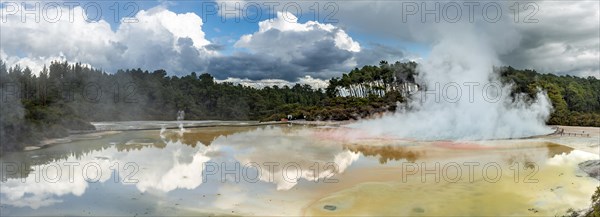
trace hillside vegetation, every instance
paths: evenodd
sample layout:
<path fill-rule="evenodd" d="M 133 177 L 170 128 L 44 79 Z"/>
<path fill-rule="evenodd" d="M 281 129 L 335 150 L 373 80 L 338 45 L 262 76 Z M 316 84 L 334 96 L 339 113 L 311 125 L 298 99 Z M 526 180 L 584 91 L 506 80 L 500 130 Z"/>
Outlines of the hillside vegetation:
<path fill-rule="evenodd" d="M 177 111 L 184 110 L 188 120 L 259 120 L 266 121 L 279 120 L 288 116 L 310 120 L 345 120 L 362 118 L 395 110 L 398 104 L 411 99 L 409 93 L 419 87 L 415 81 L 418 76 L 416 63 L 410 62 L 389 64 L 383 60 L 378 66 L 366 66 L 330 80 L 327 89 L 312 89 L 309 85 L 275 86 L 258 89 L 230 83 L 217 83 L 210 74 L 197 74 L 193 72 L 184 77 L 168 76 L 165 70 L 145 71 L 141 69 L 121 70 L 112 74 L 77 63 L 54 62 L 39 73 L 34 73 L 27 67 L 16 66 L 8 67 L 0 60 L 0 78 L 2 103 L 0 121 L 0 143 L 2 151 L 19 150 L 24 146 L 34 144 L 42 139 L 66 136 L 71 130 L 94 130 L 89 121 L 164 120 L 175 120 Z M 583 78 L 571 76 L 558 76 L 550 74 L 541 74 L 531 70 L 518 70 L 511 67 L 497 68 L 503 82 L 512 84 L 513 93 L 528 93 L 532 98 L 538 89 L 546 90 L 555 108 L 547 124 L 587 126 L 600 126 L 600 81 L 593 77 Z"/>

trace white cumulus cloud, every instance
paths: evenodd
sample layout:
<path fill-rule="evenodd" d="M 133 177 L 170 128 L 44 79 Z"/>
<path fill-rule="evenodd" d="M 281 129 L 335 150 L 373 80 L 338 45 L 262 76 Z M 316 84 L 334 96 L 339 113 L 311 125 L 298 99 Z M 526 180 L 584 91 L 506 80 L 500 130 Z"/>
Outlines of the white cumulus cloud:
<path fill-rule="evenodd" d="M 204 48 L 211 43 L 206 38 L 202 28 L 203 23 L 201 18 L 193 13 L 178 14 L 168 10 L 161 6 L 157 6 L 146 11 L 139 11 L 134 18 L 137 22 L 123 22 L 114 32 L 111 28 L 110 24 L 104 20 L 90 22 L 86 19 L 84 10 L 80 7 L 69 8 L 65 7 L 60 8 L 63 15 L 57 20 L 42 19 L 38 22 L 30 21 L 22 22 L 19 15 L 7 15 L 5 20 L 0 23 L 2 29 L 0 42 L 2 45 L 0 53 L 2 58 L 10 65 L 19 64 L 31 67 L 36 74 L 43 65 L 53 60 L 64 60 L 81 62 L 110 71 L 125 68 L 134 68 L 142 67 L 150 70 L 162 68 L 174 73 L 188 73 L 195 70 L 202 70 L 207 57 L 216 53 Z M 71 13 L 75 16 L 65 16 Z"/>

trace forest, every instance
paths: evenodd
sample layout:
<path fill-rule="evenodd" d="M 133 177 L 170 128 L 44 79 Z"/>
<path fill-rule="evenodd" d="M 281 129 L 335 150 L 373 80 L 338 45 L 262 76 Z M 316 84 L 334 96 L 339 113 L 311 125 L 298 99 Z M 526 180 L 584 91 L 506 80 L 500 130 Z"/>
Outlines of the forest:
<path fill-rule="evenodd" d="M 274 86 L 260 89 L 224 82 L 216 82 L 212 75 L 205 73 L 199 75 L 194 72 L 182 77 L 171 76 L 164 70 L 149 71 L 140 69 L 130 69 L 109 73 L 81 64 L 55 61 L 36 74 L 29 67 L 9 66 L 0 60 L 1 105 L 0 127 L 1 151 L 21 150 L 23 146 L 34 144 L 43 139 L 66 136 L 73 131 L 83 131 L 95 129 L 89 122 L 98 121 L 154 120 L 176 120 L 177 111 L 184 110 L 188 120 L 246 120 L 277 121 L 290 115 L 295 119 L 318 120 L 346 120 L 363 118 L 396 110 L 398 104 L 410 100 L 409 92 L 420 86 L 415 80 L 418 76 L 416 62 L 396 62 L 391 64 L 382 60 L 379 65 L 357 68 L 342 76 L 330 79 L 326 89 L 313 89 L 310 85 Z M 547 124 L 560 125 L 600 126 L 600 81 L 594 77 L 583 78 L 572 76 L 559 76 L 551 74 L 541 74 L 532 70 L 518 70 L 511 67 L 501 67 L 496 69 L 503 82 L 511 85 L 513 93 L 525 93 L 532 97 L 539 88 L 546 90 L 555 108 Z"/>

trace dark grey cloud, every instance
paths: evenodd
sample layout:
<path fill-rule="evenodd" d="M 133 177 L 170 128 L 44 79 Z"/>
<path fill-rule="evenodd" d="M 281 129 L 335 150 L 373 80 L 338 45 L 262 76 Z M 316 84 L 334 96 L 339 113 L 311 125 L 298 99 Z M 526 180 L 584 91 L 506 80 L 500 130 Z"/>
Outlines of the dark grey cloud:
<path fill-rule="evenodd" d="M 292 80 L 299 76 L 310 75 L 316 78 L 328 78 L 367 64 L 376 64 L 381 60 L 403 60 L 409 55 L 403 49 L 382 44 L 363 42 L 359 45 L 347 32 L 380 37 L 385 40 L 434 44 L 445 34 L 455 31 L 457 25 L 469 24 L 496 49 L 502 64 L 523 68 L 530 68 L 547 73 L 600 76 L 600 14 L 598 1 L 535 1 L 539 10 L 534 16 L 536 23 L 523 23 L 523 19 L 530 11 L 520 10 L 520 22 L 515 22 L 512 12 L 509 8 L 515 2 L 497 2 L 503 9 L 501 21 L 494 23 L 486 22 L 481 15 L 481 5 L 489 3 L 481 2 L 475 14 L 475 23 L 469 23 L 465 10 L 459 23 L 449 23 L 442 18 L 440 22 L 434 22 L 431 15 L 427 21 L 423 22 L 419 13 L 409 16 L 407 21 L 402 12 L 402 4 L 408 2 L 380 1 L 373 2 L 354 1 L 337 4 L 339 10 L 334 17 L 340 22 L 333 25 L 310 21 L 304 23 L 278 19 L 260 22 L 258 31 L 240 38 L 235 45 L 239 52 L 222 56 L 219 52 L 225 50 L 224 43 L 212 43 L 204 38 L 201 18 L 195 14 L 176 14 L 160 6 L 140 13 L 136 17 L 143 22 L 132 24 L 123 24 L 115 31 L 103 20 L 91 23 L 78 19 L 73 22 L 62 20 L 56 23 L 19 23 L 19 16 L 12 16 L 6 23 L 2 21 L 0 56 L 10 64 L 30 65 L 36 72 L 52 60 L 60 59 L 78 61 L 102 68 L 110 72 L 123 68 L 141 67 L 149 69 L 166 69 L 171 75 L 183 75 L 192 71 L 213 73 L 218 77 L 277 78 Z M 82 8 L 75 8 L 75 13 L 81 13 Z M 441 7 L 446 3 L 440 0 Z"/>
<path fill-rule="evenodd" d="M 293 17 L 293 15 L 279 13 L 277 18 L 272 21 L 263 21 L 259 23 L 259 30 L 251 34 L 242 36 L 234 45 L 238 48 L 244 48 L 247 52 L 239 52 L 232 55 L 211 58 L 207 71 L 219 79 L 234 78 L 246 78 L 255 80 L 266 79 L 280 79 L 288 81 L 297 81 L 299 77 L 309 76 L 319 79 L 326 79 L 346 73 L 353 68 L 366 64 L 376 64 L 381 60 L 395 61 L 404 57 L 404 53 L 399 49 L 379 44 L 368 44 L 363 47 L 338 26 L 311 21 L 300 23 L 293 19 L 283 19 L 282 16 Z"/>
<path fill-rule="evenodd" d="M 325 71 L 332 68 L 336 68 L 338 64 L 347 61 L 353 57 L 353 52 L 348 51 L 337 48 L 333 40 L 328 39 L 324 40 L 318 41 L 309 46 L 305 47 L 303 50 L 299 51 L 300 55 L 292 60 L 289 62 L 295 65 L 302 66 L 305 71 L 310 72 L 320 72 Z"/>
<path fill-rule="evenodd" d="M 514 50 L 500 56 L 501 60 L 505 63 L 520 68 L 531 68 L 545 73 L 566 74 L 582 76 L 593 76 L 600 77 L 600 27 L 599 2 L 586 1 L 578 2 L 537 2 L 541 11 L 536 14 L 537 23 L 522 23 L 514 24 L 521 38 L 518 45 Z"/>
<path fill-rule="evenodd" d="M 260 22 L 258 31 L 240 38 L 234 46 L 240 50 L 232 54 L 223 55 L 218 52 L 225 50 L 224 44 L 207 41 L 202 30 L 202 20 L 196 14 L 178 14 L 161 7 L 139 12 L 136 16 L 141 23 L 122 23 L 114 32 L 106 21 L 91 23 L 79 19 L 72 23 L 65 19 L 55 23 L 19 23 L 16 16 L 6 23 L 2 23 L 2 47 L 0 47 L 0 56 L 11 65 L 18 64 L 34 67 L 34 71 L 38 72 L 44 64 L 57 59 L 82 62 L 112 72 L 122 69 L 139 67 L 150 70 L 164 69 L 171 75 L 185 75 L 191 72 L 208 72 L 220 79 L 231 77 L 254 79 L 281 79 L 287 81 L 295 81 L 306 76 L 313 78 L 327 79 L 333 76 L 337 76 L 357 66 L 357 62 L 364 63 L 377 63 L 384 55 L 380 53 L 394 53 L 386 51 L 374 51 L 379 48 L 362 47 L 342 29 L 334 25 L 310 21 L 301 24 L 294 20 L 283 20 L 280 14 L 275 20 Z M 82 8 L 74 8 L 76 13 L 81 12 Z M 190 28 L 179 28 L 182 24 Z M 287 18 L 294 17 L 289 13 Z"/>
<path fill-rule="evenodd" d="M 385 60 L 389 62 L 404 61 L 408 60 L 409 56 L 404 49 L 390 46 L 378 43 L 369 43 L 368 46 L 363 49 L 360 53 L 356 54 L 357 66 L 378 64 L 381 60 Z"/>
<path fill-rule="evenodd" d="M 438 9 L 439 23 L 433 20 L 435 15 L 429 14 L 426 21 L 422 20 L 423 3 L 429 9 L 435 8 L 433 4 L 439 4 L 441 9 L 448 4 L 456 3 L 463 5 L 468 2 L 438 1 L 419 2 L 393 1 L 377 1 L 373 2 L 357 1 L 339 4 L 339 12 L 335 15 L 341 24 L 354 32 L 379 36 L 393 40 L 411 41 L 427 44 L 436 44 L 446 33 L 452 33 L 454 27 L 466 24 L 472 26 L 480 37 L 486 38 L 498 54 L 502 64 L 522 68 L 535 69 L 544 73 L 567 74 L 583 76 L 591 75 L 600 77 L 600 14 L 598 1 L 545 1 L 519 2 L 518 17 L 515 17 L 514 6 L 516 1 L 482 2 L 469 2 L 479 4 L 475 9 L 472 23 L 470 22 L 467 7 L 461 6 L 462 16 L 458 22 L 452 23 L 445 20 L 443 14 Z M 502 10 L 502 17 L 496 22 L 490 22 L 486 19 L 494 16 L 483 17 L 482 7 L 487 4 L 499 5 Z M 408 15 L 403 10 L 403 5 L 416 4 L 418 11 L 413 15 Z M 527 19 L 535 22 L 523 22 Z"/>
<path fill-rule="evenodd" d="M 394 61 L 404 57 L 404 53 L 398 49 L 379 44 L 370 44 L 363 46 L 353 40 L 342 28 L 329 24 L 324 24 L 312 21 L 304 23 L 281 19 L 282 14 L 278 14 L 278 18 L 272 21 L 264 21 L 259 23 L 259 30 L 251 34 L 242 36 L 234 46 L 248 50 L 244 52 L 239 52 L 232 55 L 211 58 L 207 71 L 220 79 L 225 79 L 230 77 L 245 78 L 256 80 L 265 79 L 282 79 L 288 81 L 295 81 L 300 77 L 309 76 L 320 79 L 327 79 L 337 76 L 363 64 L 376 64 L 381 60 Z M 286 16 L 294 16 L 290 14 Z"/>
<path fill-rule="evenodd" d="M 229 77 L 238 78 L 246 78 L 256 80 L 271 78 L 275 79 L 292 80 L 297 78 L 302 70 L 300 66 L 295 65 L 288 63 L 276 58 L 271 58 L 266 56 L 247 53 L 238 53 L 228 56 L 211 58 L 206 71 L 219 79 L 225 79 Z"/>
<path fill-rule="evenodd" d="M 263 53 L 254 53 L 240 52 L 227 56 L 215 57 L 210 59 L 207 71 L 219 79 L 236 78 L 247 78 L 252 80 L 269 79 L 280 79 L 292 82 L 297 81 L 298 77 L 309 76 L 314 78 L 327 79 L 349 72 L 352 68 L 367 65 L 378 64 L 380 60 L 395 61 L 402 61 L 407 60 L 405 53 L 402 49 L 375 43 L 370 44 L 362 48 L 360 52 L 351 52 L 344 50 L 337 49 L 331 40 L 323 40 L 309 46 L 303 47 L 298 56 L 290 61 L 271 55 Z M 354 60 L 358 64 L 353 65 L 341 66 L 338 64 L 349 60 Z"/>

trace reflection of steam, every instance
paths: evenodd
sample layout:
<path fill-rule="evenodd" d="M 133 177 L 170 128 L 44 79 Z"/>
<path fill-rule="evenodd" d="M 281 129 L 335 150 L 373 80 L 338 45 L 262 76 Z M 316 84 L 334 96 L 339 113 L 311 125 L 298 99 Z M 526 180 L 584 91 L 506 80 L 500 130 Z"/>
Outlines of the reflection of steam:
<path fill-rule="evenodd" d="M 453 29 L 439 34 L 442 38 L 432 49 L 429 59 L 421 64 L 418 69 L 420 82 L 427 89 L 416 95 L 408 106 L 408 110 L 385 116 L 380 119 L 362 121 L 349 126 L 356 128 L 363 129 L 376 136 L 381 135 L 388 135 L 404 138 L 413 138 L 430 140 L 447 139 L 471 139 L 516 138 L 548 133 L 552 131 L 545 124 L 552 107 L 545 93 L 538 93 L 535 100 L 529 101 L 518 95 L 515 99 L 510 97 L 510 87 L 502 87 L 497 76 L 493 71 L 494 65 L 501 64 L 497 57 L 498 53 L 493 46 L 495 41 L 489 41 L 484 33 L 477 32 L 473 26 L 457 24 L 452 26 Z"/>
<path fill-rule="evenodd" d="M 165 140 L 163 139 L 165 139 L 166 125 L 161 125 L 161 129 L 159 134 L 161 139 Z"/>
<path fill-rule="evenodd" d="M 179 123 L 179 129 L 178 133 L 180 137 L 183 136 L 184 133 L 187 132 L 183 125 L 183 123 Z"/>
<path fill-rule="evenodd" d="M 382 165 L 386 163 L 390 160 L 394 160 L 397 161 L 403 159 L 405 159 L 410 162 L 414 162 L 426 153 L 423 151 L 410 150 L 409 148 L 401 146 L 382 146 L 360 145 L 344 145 L 344 149 L 345 148 L 355 153 L 361 153 L 365 156 L 379 156 L 379 161 Z"/>

